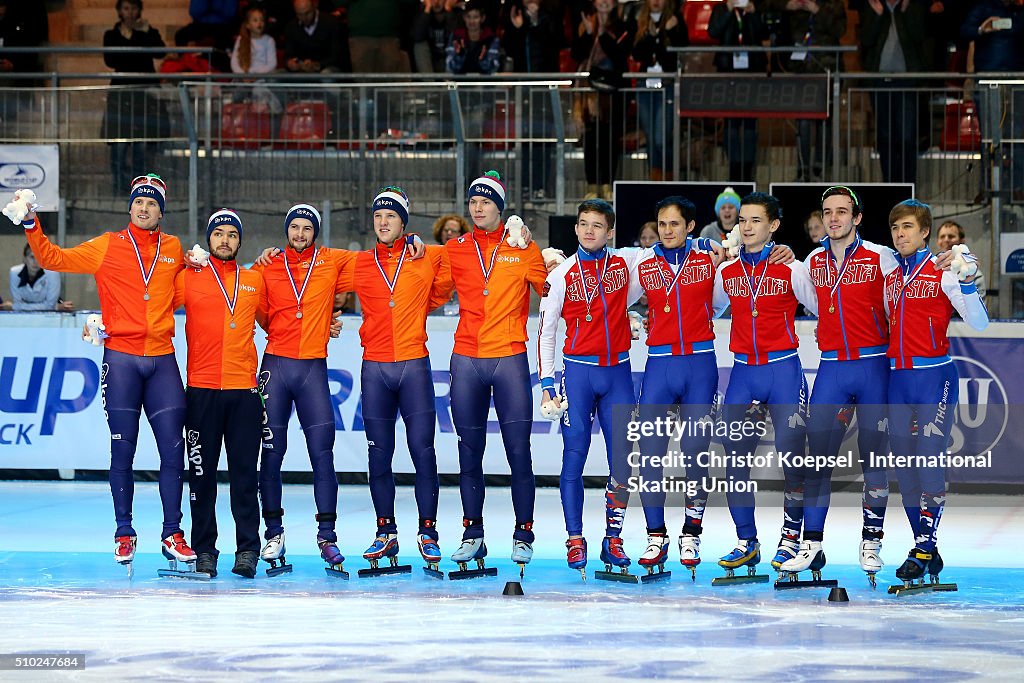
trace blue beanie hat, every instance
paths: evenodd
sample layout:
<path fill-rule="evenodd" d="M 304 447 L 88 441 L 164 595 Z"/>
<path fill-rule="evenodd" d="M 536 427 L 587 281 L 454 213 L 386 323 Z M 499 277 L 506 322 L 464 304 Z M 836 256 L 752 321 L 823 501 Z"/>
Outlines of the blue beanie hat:
<path fill-rule="evenodd" d="M 718 195 L 714 207 L 716 216 L 724 204 L 731 203 L 739 210 L 741 203 L 741 198 L 735 190 L 731 186 L 725 188 L 722 193 Z"/>
<path fill-rule="evenodd" d="M 210 216 L 206 232 L 206 236 L 208 247 L 211 235 L 216 228 L 228 225 L 235 227 L 238 232 L 240 241 L 242 237 L 243 227 L 240 218 L 236 212 L 232 210 L 224 208 L 217 211 Z"/>
<path fill-rule="evenodd" d="M 504 212 L 506 191 L 505 186 L 501 180 L 500 175 L 495 171 L 489 171 L 472 182 L 469 188 L 467 199 L 478 196 L 491 200 L 497 205 L 499 212 Z"/>
<path fill-rule="evenodd" d="M 130 207 L 136 197 L 145 197 L 154 199 L 158 203 L 161 213 L 165 212 L 166 189 L 166 183 L 158 176 L 149 173 L 149 175 L 137 177 L 132 183 L 129 202 Z"/>
<path fill-rule="evenodd" d="M 286 215 L 284 225 L 286 236 L 289 226 L 294 219 L 299 218 L 309 220 L 312 224 L 314 232 L 314 241 L 319 235 L 320 231 L 321 217 L 318 211 L 310 205 L 306 204 L 298 204 L 291 207 Z"/>
<path fill-rule="evenodd" d="M 371 212 L 375 212 L 382 209 L 391 210 L 398 214 L 402 221 L 403 226 L 408 225 L 409 217 L 410 203 L 406 194 L 403 189 L 397 186 L 387 186 L 379 189 L 373 201 Z"/>

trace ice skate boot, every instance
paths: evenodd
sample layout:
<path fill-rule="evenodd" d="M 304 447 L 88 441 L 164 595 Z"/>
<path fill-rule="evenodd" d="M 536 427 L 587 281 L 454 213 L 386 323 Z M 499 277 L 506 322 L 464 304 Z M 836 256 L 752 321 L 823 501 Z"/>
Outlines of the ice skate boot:
<path fill-rule="evenodd" d="M 622 538 L 607 536 L 602 541 L 600 559 L 605 565 L 605 571 L 595 571 L 594 578 L 598 580 L 614 581 L 634 584 L 638 583 L 638 577 L 628 572 L 631 561 L 624 550 Z M 613 572 L 613 567 L 618 570 Z"/>
<path fill-rule="evenodd" d="M 325 569 L 326 574 L 329 576 L 346 580 L 349 580 L 349 573 L 343 570 L 343 564 L 345 559 L 338 546 L 336 541 L 317 536 L 317 544 L 320 549 L 322 558 L 328 565 Z"/>
<path fill-rule="evenodd" d="M 451 556 L 451 560 L 458 565 L 459 571 L 449 572 L 449 580 L 459 580 L 497 575 L 497 568 L 489 568 L 485 566 L 485 558 L 488 552 L 483 537 L 476 538 L 464 538 L 455 553 Z M 467 566 L 470 561 L 476 561 L 477 569 L 468 569 Z"/>
<path fill-rule="evenodd" d="M 696 568 L 701 562 L 699 551 L 700 541 L 700 537 L 683 533 L 678 538 L 678 544 L 681 564 L 686 567 L 691 571 L 691 578 L 695 583 L 696 573 Z"/>
<path fill-rule="evenodd" d="M 587 544 L 585 538 L 579 537 L 566 540 L 567 556 L 568 568 L 579 570 L 584 581 L 586 581 L 586 574 L 585 569 L 587 562 Z"/>
<path fill-rule="evenodd" d="M 513 539 L 513 548 L 511 558 L 520 568 L 520 578 L 524 578 L 526 565 L 532 560 L 533 554 L 533 548 L 532 544 L 522 540 Z"/>
<path fill-rule="evenodd" d="M 671 572 L 664 569 L 664 565 L 667 560 L 669 544 L 669 540 L 666 531 L 662 531 L 648 532 L 648 546 L 644 552 L 638 560 L 638 564 L 646 569 L 646 574 L 641 576 L 642 583 L 649 583 L 671 579 Z"/>
<path fill-rule="evenodd" d="M 820 541 L 814 540 L 802 542 L 795 557 L 782 563 L 779 570 L 779 576 L 774 585 L 777 590 L 796 588 L 830 588 L 838 586 L 838 580 L 822 580 L 821 575 L 821 569 L 826 565 L 826 558 Z M 799 571 L 811 570 L 811 580 L 799 580 Z"/>
<path fill-rule="evenodd" d="M 160 577 L 169 577 L 199 580 L 208 580 L 212 578 L 209 574 L 197 572 L 196 567 L 197 556 L 185 541 L 183 532 L 178 531 L 162 539 L 162 553 L 169 562 L 169 568 L 157 570 Z M 187 569 L 183 570 L 178 570 L 178 562 L 185 562 Z"/>
<path fill-rule="evenodd" d="M 359 569 L 357 573 L 360 578 L 399 574 L 409 574 L 412 570 L 411 565 L 398 565 L 398 558 L 399 546 L 397 533 L 379 533 L 371 545 L 363 554 L 363 558 L 369 561 L 370 569 Z M 390 566 L 379 567 L 380 560 L 387 558 Z"/>
<path fill-rule="evenodd" d="M 236 552 L 234 565 L 231 571 L 236 575 L 246 578 L 254 579 L 257 571 L 258 557 L 258 552 L 251 550 Z"/>
<path fill-rule="evenodd" d="M 771 562 L 772 568 L 778 571 L 783 563 L 795 557 L 800 548 L 800 544 L 798 538 L 793 538 L 782 535 L 776 553 Z"/>
<path fill-rule="evenodd" d="M 438 540 L 426 534 L 420 534 L 417 539 L 418 547 L 421 556 L 426 563 L 426 567 L 423 567 L 424 574 L 430 577 L 443 580 L 446 575 L 438 567 L 442 557 L 438 542 Z"/>
<path fill-rule="evenodd" d="M 196 567 L 196 571 L 201 573 L 208 574 L 211 579 L 217 577 L 217 556 L 211 553 L 198 553 L 197 556 Z"/>
<path fill-rule="evenodd" d="M 956 583 L 941 583 L 939 580 L 939 574 L 944 567 L 943 561 L 936 547 L 932 552 L 932 560 L 928 563 L 927 571 L 932 591 L 945 592 L 951 592 L 958 591 L 958 587 Z"/>
<path fill-rule="evenodd" d="M 286 563 L 285 556 L 285 537 L 283 532 L 268 539 L 260 554 L 261 558 L 270 564 L 270 568 L 266 569 L 266 576 L 271 577 L 286 573 L 290 573 L 294 570 L 291 565 Z"/>
<path fill-rule="evenodd" d="M 860 567 L 866 573 L 869 583 L 874 590 L 877 586 L 876 575 L 884 565 L 880 556 L 880 552 L 882 543 L 880 539 L 862 539 L 860 543 L 859 558 L 860 556 Z"/>
<path fill-rule="evenodd" d="M 117 562 L 126 568 L 129 580 L 133 577 L 133 561 L 137 545 L 137 536 L 131 535 L 125 536 L 119 536 L 115 538 L 116 547 L 115 545 L 114 557 Z"/>
<path fill-rule="evenodd" d="M 887 592 L 897 596 L 932 591 L 932 585 L 923 578 L 933 559 L 933 553 L 915 547 L 910 551 L 906 560 L 896 571 L 896 578 L 903 582 L 902 585 L 890 585 Z"/>
<path fill-rule="evenodd" d="M 712 582 L 712 586 L 752 583 L 763 583 L 768 582 L 769 576 L 756 574 L 756 566 L 760 561 L 759 543 L 754 539 L 739 539 L 735 548 L 726 555 L 719 559 L 718 564 L 726 570 L 726 576 L 714 578 Z M 746 575 L 736 576 L 735 569 L 745 567 L 747 571 Z"/>

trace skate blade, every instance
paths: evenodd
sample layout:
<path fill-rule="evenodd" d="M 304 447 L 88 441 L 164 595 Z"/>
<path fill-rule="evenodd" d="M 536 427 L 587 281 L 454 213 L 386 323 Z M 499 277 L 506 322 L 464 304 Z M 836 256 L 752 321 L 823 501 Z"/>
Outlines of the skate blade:
<path fill-rule="evenodd" d="M 594 578 L 598 580 L 631 584 L 638 584 L 639 580 L 638 576 L 628 573 L 622 573 L 618 571 L 606 571 L 594 570 Z"/>
<path fill-rule="evenodd" d="M 336 578 L 344 580 L 349 580 L 350 576 L 348 572 L 330 567 L 324 567 L 326 574 L 330 577 Z"/>
<path fill-rule="evenodd" d="M 288 573 L 292 573 L 293 569 L 292 565 L 288 564 L 278 566 L 266 569 L 265 572 L 268 577 L 274 577 L 283 574 Z"/>
<path fill-rule="evenodd" d="M 484 568 L 451 571 L 448 575 L 449 580 L 461 580 L 485 577 L 490 577 L 497 576 L 498 572 L 496 567 Z"/>
<path fill-rule="evenodd" d="M 940 592 L 958 592 L 958 585 L 955 583 L 939 583 L 931 583 L 930 585 L 933 591 Z"/>
<path fill-rule="evenodd" d="M 784 579 L 777 579 L 774 584 L 775 590 L 781 590 L 801 588 L 832 588 L 838 586 L 838 580 L 795 580 L 786 578 Z"/>
<path fill-rule="evenodd" d="M 412 570 L 412 565 L 396 565 L 383 567 L 358 569 L 357 574 L 360 578 L 369 578 L 390 575 L 411 574 Z"/>
<path fill-rule="evenodd" d="M 768 583 L 770 579 L 769 575 L 758 575 L 745 575 L 729 577 L 717 577 L 712 580 L 712 586 L 737 585 L 741 584 L 764 583 Z"/>
<path fill-rule="evenodd" d="M 176 578 L 201 581 L 209 581 L 213 578 L 208 574 L 194 571 L 167 569 L 158 569 L 158 576 L 162 578 Z"/>
<path fill-rule="evenodd" d="M 658 583 L 656 582 L 668 581 L 671 579 L 672 573 L 671 571 L 655 571 L 641 576 L 640 581 L 645 584 Z"/>
<path fill-rule="evenodd" d="M 441 580 L 445 580 L 445 574 L 443 571 L 429 567 L 422 567 L 423 571 L 426 576 L 436 579 Z"/>
<path fill-rule="evenodd" d="M 897 585 L 890 585 L 887 592 L 898 597 L 902 595 L 910 595 L 931 592 L 933 589 L 933 584 L 927 583 L 915 583 L 909 586 L 903 584 Z"/>

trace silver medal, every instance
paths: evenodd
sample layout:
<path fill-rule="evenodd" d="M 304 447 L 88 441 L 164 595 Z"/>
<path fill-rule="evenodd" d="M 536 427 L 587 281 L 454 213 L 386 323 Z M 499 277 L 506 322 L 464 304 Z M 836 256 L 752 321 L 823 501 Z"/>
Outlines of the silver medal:
<path fill-rule="evenodd" d="M 150 296 L 148 292 L 146 292 L 143 297 L 143 300 L 148 301 L 150 300 Z"/>
<path fill-rule="evenodd" d="M 300 319 L 304 316 L 303 315 L 301 311 L 297 311 L 295 315 L 296 319 Z"/>
<path fill-rule="evenodd" d="M 484 296 L 488 296 L 489 294 L 489 290 L 485 288 L 482 293 L 483 293 Z"/>
<path fill-rule="evenodd" d="M 389 301 L 389 306 L 390 308 L 394 308 L 395 306 L 396 305 L 394 300 L 392 299 L 390 300 Z"/>
<path fill-rule="evenodd" d="M 229 325 L 229 326 L 231 329 L 235 329 L 236 327 L 236 323 L 233 321 L 231 321 Z"/>

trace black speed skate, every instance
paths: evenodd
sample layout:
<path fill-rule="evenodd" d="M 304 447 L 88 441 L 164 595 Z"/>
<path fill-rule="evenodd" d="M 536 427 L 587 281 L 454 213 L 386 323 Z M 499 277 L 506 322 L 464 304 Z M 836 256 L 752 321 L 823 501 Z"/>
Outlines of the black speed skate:
<path fill-rule="evenodd" d="M 939 574 L 945 566 L 936 548 L 930 552 L 915 547 L 909 552 L 907 560 L 896 570 L 896 577 L 902 581 L 903 585 L 893 585 L 888 588 L 888 593 L 898 596 L 932 591 L 947 592 L 958 591 L 957 583 L 939 583 Z M 923 579 L 926 572 L 929 576 L 928 580 Z"/>
<path fill-rule="evenodd" d="M 793 558 L 782 563 L 779 568 L 779 578 L 773 583 L 776 590 L 799 588 L 832 588 L 838 586 L 838 580 L 822 580 L 821 575 L 821 569 L 826 565 L 826 558 L 820 541 L 805 541 L 800 544 L 798 552 Z M 812 578 L 808 580 L 799 580 L 799 571 L 810 570 Z"/>

